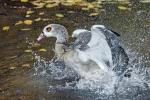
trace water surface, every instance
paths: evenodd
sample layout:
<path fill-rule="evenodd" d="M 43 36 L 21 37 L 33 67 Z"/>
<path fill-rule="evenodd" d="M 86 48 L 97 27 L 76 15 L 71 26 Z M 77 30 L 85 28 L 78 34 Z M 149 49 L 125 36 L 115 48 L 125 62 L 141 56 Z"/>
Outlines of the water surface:
<path fill-rule="evenodd" d="M 142 0 L 134 1 L 130 1 L 124 0 L 121 2 L 109 1 L 97 2 L 93 0 L 80 1 L 76 3 L 70 2 L 62 2 L 56 5 L 53 1 L 47 3 L 46 0 L 39 2 L 39 5 L 35 5 L 36 2 L 32 1 L 23 3 L 16 0 L 9 2 L 11 1 L 5 0 L 7 1 L 0 1 L 0 29 L 0 70 L 0 99 L 5 100 L 9 99 L 34 100 L 99 100 L 121 100 L 119 99 L 126 100 L 148 100 L 150 92 L 149 88 L 150 84 L 149 80 L 150 76 L 149 74 L 150 58 L 150 4 Z M 128 91 L 125 91 L 120 94 L 113 94 L 109 96 L 102 94 L 98 94 L 91 90 L 85 89 L 77 89 L 72 87 L 68 87 L 64 85 L 64 81 L 52 81 L 43 77 L 38 77 L 34 76 L 33 68 L 36 60 L 34 54 L 33 56 L 33 51 L 36 51 L 45 61 L 49 61 L 54 55 L 53 51 L 55 39 L 53 38 L 47 39 L 43 41 L 41 45 L 35 43 L 38 36 L 42 30 L 44 26 L 51 23 L 58 23 L 64 25 L 68 29 L 70 36 L 73 30 L 79 28 L 85 28 L 89 29 L 93 24 L 103 24 L 107 27 L 121 34 L 121 38 L 125 46 L 126 51 L 130 54 L 130 60 L 133 65 L 137 65 L 139 67 L 136 70 L 138 74 L 135 74 L 133 80 L 141 79 L 143 81 L 147 82 L 148 85 L 142 88 L 136 87 L 130 87 Z M 43 6 L 41 6 L 43 2 Z"/>

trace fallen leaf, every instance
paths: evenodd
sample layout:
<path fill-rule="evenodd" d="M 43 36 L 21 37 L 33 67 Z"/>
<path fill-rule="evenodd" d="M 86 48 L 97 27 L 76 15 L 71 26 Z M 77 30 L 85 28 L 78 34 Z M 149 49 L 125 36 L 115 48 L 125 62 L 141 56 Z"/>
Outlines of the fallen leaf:
<path fill-rule="evenodd" d="M 38 43 L 34 43 L 33 42 L 32 47 L 39 47 L 41 45 Z"/>
<path fill-rule="evenodd" d="M 60 1 L 54 0 L 44 0 L 45 3 L 50 3 L 52 4 L 55 3 Z"/>
<path fill-rule="evenodd" d="M 48 4 L 47 3 L 46 8 L 51 8 L 56 6 L 59 5 L 55 3 L 53 4 Z"/>
<path fill-rule="evenodd" d="M 30 67 L 30 64 L 23 64 L 22 67 Z"/>
<path fill-rule="evenodd" d="M 23 31 L 27 31 L 32 29 L 30 28 L 29 28 L 20 29 Z"/>
<path fill-rule="evenodd" d="M 68 13 L 71 13 L 72 14 L 76 12 L 72 11 L 68 11 Z"/>
<path fill-rule="evenodd" d="M 35 12 L 30 10 L 25 13 L 28 15 L 33 13 Z"/>
<path fill-rule="evenodd" d="M 33 51 L 30 49 L 26 50 L 23 52 L 30 53 Z"/>
<path fill-rule="evenodd" d="M 48 19 L 44 18 L 41 20 L 46 21 L 51 20 L 47 18 Z"/>
<path fill-rule="evenodd" d="M 85 11 L 89 10 L 89 8 L 83 7 L 82 10 L 86 10 Z"/>
<path fill-rule="evenodd" d="M 41 52 L 46 52 L 47 50 L 43 48 L 38 50 Z"/>
<path fill-rule="evenodd" d="M 37 5 L 36 6 L 35 8 L 39 9 L 37 8 L 43 8 L 45 5 L 45 3 L 41 2 L 32 2 L 33 5 Z"/>
<path fill-rule="evenodd" d="M 130 9 L 124 6 L 118 6 L 118 9 L 123 10 L 127 10 Z"/>
<path fill-rule="evenodd" d="M 21 2 L 28 2 L 28 0 L 21 0 Z"/>
<path fill-rule="evenodd" d="M 150 3 L 150 0 L 142 0 L 139 2 L 144 3 Z"/>
<path fill-rule="evenodd" d="M 11 56 L 8 58 L 12 59 L 17 58 L 17 56 Z"/>
<path fill-rule="evenodd" d="M 25 17 L 30 17 L 30 15 L 26 15 Z"/>
<path fill-rule="evenodd" d="M 57 17 L 61 18 L 65 16 L 64 15 L 59 13 L 57 13 L 56 16 Z"/>
<path fill-rule="evenodd" d="M 29 25 L 30 25 L 32 24 L 32 20 L 26 20 L 25 19 L 24 24 Z"/>
<path fill-rule="evenodd" d="M 9 26 L 5 26 L 1 29 L 4 31 L 7 31 L 11 28 Z"/>
<path fill-rule="evenodd" d="M 44 15 L 44 12 L 40 12 L 39 15 Z"/>
<path fill-rule="evenodd" d="M 15 25 L 19 25 L 24 23 L 21 21 L 19 21 L 15 23 Z"/>
<path fill-rule="evenodd" d="M 42 19 L 40 18 L 36 18 L 38 19 L 34 19 L 34 21 L 40 21 Z"/>
<path fill-rule="evenodd" d="M 76 3 L 66 2 L 62 2 L 61 4 L 65 6 L 71 6 L 75 4 Z"/>
<path fill-rule="evenodd" d="M 90 4 L 88 4 L 88 8 L 90 9 L 94 8 L 94 5 Z"/>
<path fill-rule="evenodd" d="M 81 7 L 85 7 L 89 4 L 85 3 L 79 3 L 79 6 Z"/>
<path fill-rule="evenodd" d="M 92 13 L 88 16 L 96 16 L 100 13 Z"/>
<path fill-rule="evenodd" d="M 16 67 L 10 67 L 9 69 L 14 70 L 12 69 L 16 69 Z"/>

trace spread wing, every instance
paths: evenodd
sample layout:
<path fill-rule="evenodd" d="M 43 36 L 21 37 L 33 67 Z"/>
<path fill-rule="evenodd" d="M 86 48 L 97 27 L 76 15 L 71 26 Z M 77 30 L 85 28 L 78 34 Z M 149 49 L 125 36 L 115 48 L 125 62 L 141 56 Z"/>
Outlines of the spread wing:
<path fill-rule="evenodd" d="M 110 47 L 114 47 L 115 46 L 120 45 L 121 42 L 119 38 L 120 34 L 112 30 L 108 29 L 104 27 L 96 27 L 97 30 L 105 35 L 107 41 Z"/>
<path fill-rule="evenodd" d="M 128 63 L 129 59 L 127 54 L 124 49 L 122 44 L 118 36 L 120 36 L 118 33 L 108 29 L 104 27 L 96 27 L 99 31 L 105 35 L 107 42 L 111 49 L 112 55 L 113 64 L 115 64 L 115 67 L 112 69 L 117 72 L 119 73 L 117 74 L 123 73 L 127 68 Z"/>
<path fill-rule="evenodd" d="M 82 32 L 77 36 L 75 41 L 74 41 L 72 45 L 74 49 L 87 50 L 85 49 L 89 48 L 87 44 L 88 44 L 91 39 L 91 32 L 87 31 L 83 31 L 85 32 Z"/>

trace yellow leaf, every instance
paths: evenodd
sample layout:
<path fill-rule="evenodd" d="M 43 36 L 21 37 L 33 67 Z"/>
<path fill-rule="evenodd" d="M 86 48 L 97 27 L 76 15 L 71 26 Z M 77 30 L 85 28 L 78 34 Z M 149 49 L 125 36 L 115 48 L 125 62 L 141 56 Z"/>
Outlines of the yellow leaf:
<path fill-rule="evenodd" d="M 70 2 L 62 2 L 62 5 L 67 6 L 71 6 L 75 4 L 75 1 L 74 3 Z"/>
<path fill-rule="evenodd" d="M 10 67 L 11 70 L 16 69 L 16 67 Z"/>
<path fill-rule="evenodd" d="M 44 12 L 40 12 L 39 15 L 44 15 Z"/>
<path fill-rule="evenodd" d="M 123 10 L 127 10 L 128 8 L 124 6 L 118 6 L 118 9 Z"/>
<path fill-rule="evenodd" d="M 30 64 L 23 64 L 22 67 L 30 67 Z"/>
<path fill-rule="evenodd" d="M 9 26 L 5 26 L 1 29 L 4 31 L 7 31 L 11 28 Z"/>
<path fill-rule="evenodd" d="M 8 58 L 12 59 L 17 58 L 17 56 L 11 56 Z"/>
<path fill-rule="evenodd" d="M 15 23 L 15 25 L 19 25 L 24 23 L 21 21 L 19 21 Z"/>
<path fill-rule="evenodd" d="M 30 49 L 26 50 L 23 52 L 30 53 L 33 51 Z"/>
<path fill-rule="evenodd" d="M 46 8 L 51 8 L 56 6 L 59 5 L 55 3 L 53 4 L 48 4 L 47 3 Z"/>
<path fill-rule="evenodd" d="M 82 10 L 86 10 L 84 11 L 89 10 L 89 8 L 83 7 Z"/>
<path fill-rule="evenodd" d="M 47 21 L 51 19 L 43 18 L 42 21 Z"/>
<path fill-rule="evenodd" d="M 29 25 L 30 25 L 32 24 L 32 20 L 26 20 L 25 19 L 24 24 Z"/>
<path fill-rule="evenodd" d="M 38 50 L 41 52 L 46 52 L 47 50 L 43 48 Z"/>
<path fill-rule="evenodd" d="M 56 17 L 60 17 L 60 18 L 64 17 L 64 15 L 59 13 L 58 14 L 57 12 Z"/>
<path fill-rule="evenodd" d="M 27 31 L 32 29 L 30 28 L 29 28 L 20 29 L 23 31 Z"/>
<path fill-rule="evenodd" d="M 72 13 L 72 14 L 76 12 L 72 11 L 67 11 L 67 13 Z"/>
<path fill-rule="evenodd" d="M 34 19 L 34 21 L 40 21 L 42 19 L 40 18 L 36 18 L 38 19 Z"/>
<path fill-rule="evenodd" d="M 30 10 L 25 13 L 28 14 L 26 15 L 31 14 L 35 12 Z"/>
<path fill-rule="evenodd" d="M 38 43 L 34 43 L 33 42 L 32 47 L 39 47 L 41 45 Z"/>
<path fill-rule="evenodd" d="M 100 13 L 92 13 L 88 16 L 96 16 Z"/>
<path fill-rule="evenodd" d="M 94 8 L 94 5 L 90 4 L 88 4 L 88 8 L 90 9 Z"/>
<path fill-rule="evenodd" d="M 28 0 L 21 0 L 21 2 L 28 2 Z"/>
<path fill-rule="evenodd" d="M 37 7 L 34 8 L 43 8 L 46 3 L 40 2 L 33 2 L 31 3 Z"/>
<path fill-rule="evenodd" d="M 25 17 L 30 17 L 30 15 L 26 15 Z"/>
<path fill-rule="evenodd" d="M 142 0 L 139 2 L 144 3 L 150 3 L 150 0 Z"/>

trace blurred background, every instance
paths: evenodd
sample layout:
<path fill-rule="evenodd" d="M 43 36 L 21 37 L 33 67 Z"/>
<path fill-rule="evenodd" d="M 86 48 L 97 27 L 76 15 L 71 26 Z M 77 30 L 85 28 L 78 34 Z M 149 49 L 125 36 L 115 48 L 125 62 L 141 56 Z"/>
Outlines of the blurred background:
<path fill-rule="evenodd" d="M 54 53 L 51 48 L 54 48 L 54 43 L 55 39 L 53 38 L 47 39 L 40 44 L 36 43 L 36 39 L 44 27 L 46 25 L 52 23 L 58 23 L 64 25 L 68 30 L 70 36 L 72 33 L 72 31 L 78 28 L 84 28 L 89 29 L 94 24 L 102 24 L 111 29 L 121 34 L 121 38 L 126 48 L 126 50 L 134 52 L 138 58 L 138 62 L 150 62 L 150 4 L 150 0 L 0 0 L 0 100 L 32 100 L 45 100 L 40 97 L 42 99 L 38 99 L 37 95 L 46 95 L 40 92 L 40 93 L 35 90 L 31 92 L 25 92 L 21 93 L 16 90 L 16 88 L 25 88 L 30 86 L 26 79 L 21 75 L 32 69 L 35 60 L 34 59 L 33 51 L 38 52 L 44 60 L 49 60 L 53 57 Z M 147 64 L 143 66 L 148 66 Z M 54 98 L 50 100 L 55 100 Z M 56 100 L 61 100 L 60 98 Z M 52 95 L 55 97 L 56 95 Z M 11 97 L 12 99 L 8 98 Z"/>

